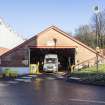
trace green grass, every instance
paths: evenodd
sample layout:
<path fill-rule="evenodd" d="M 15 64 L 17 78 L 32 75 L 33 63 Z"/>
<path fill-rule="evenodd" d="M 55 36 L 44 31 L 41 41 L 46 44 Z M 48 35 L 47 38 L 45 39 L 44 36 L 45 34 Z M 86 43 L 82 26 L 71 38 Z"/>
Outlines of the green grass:
<path fill-rule="evenodd" d="M 105 65 L 99 65 L 99 68 L 97 72 L 96 67 L 95 65 L 95 67 L 85 68 L 78 71 L 77 70 L 71 73 L 71 77 L 72 76 L 81 78 L 82 81 L 88 83 L 100 85 L 105 85 Z"/>
<path fill-rule="evenodd" d="M 97 71 L 96 66 L 88 68 L 81 69 L 80 72 L 95 73 L 97 72 L 102 73 L 105 73 L 105 64 L 100 65 L 98 67 L 98 71 Z"/>

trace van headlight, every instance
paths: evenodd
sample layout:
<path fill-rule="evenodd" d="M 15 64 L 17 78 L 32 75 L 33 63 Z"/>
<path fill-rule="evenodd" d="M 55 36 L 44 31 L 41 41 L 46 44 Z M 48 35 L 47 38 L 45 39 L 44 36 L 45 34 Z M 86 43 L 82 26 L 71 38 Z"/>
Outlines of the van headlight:
<path fill-rule="evenodd" d="M 54 69 L 56 69 L 56 66 L 54 66 Z"/>

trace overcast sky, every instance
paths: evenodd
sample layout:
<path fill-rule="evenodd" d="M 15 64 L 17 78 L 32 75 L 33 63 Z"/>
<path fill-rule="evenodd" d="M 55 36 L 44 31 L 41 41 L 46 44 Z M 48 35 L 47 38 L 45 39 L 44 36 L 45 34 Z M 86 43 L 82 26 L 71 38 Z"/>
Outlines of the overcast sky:
<path fill-rule="evenodd" d="M 26 37 L 30 37 L 38 33 L 44 29 L 52 25 L 56 25 L 57 26 L 63 30 L 67 32 L 71 32 L 74 33 L 76 28 L 83 24 L 87 24 L 91 22 L 91 18 L 93 14 L 93 13 L 92 9 L 93 5 L 99 5 L 101 10 L 105 8 L 105 0 L 0 0 L 0 15 L 4 20 L 7 23 L 17 32 L 21 34 Z"/>

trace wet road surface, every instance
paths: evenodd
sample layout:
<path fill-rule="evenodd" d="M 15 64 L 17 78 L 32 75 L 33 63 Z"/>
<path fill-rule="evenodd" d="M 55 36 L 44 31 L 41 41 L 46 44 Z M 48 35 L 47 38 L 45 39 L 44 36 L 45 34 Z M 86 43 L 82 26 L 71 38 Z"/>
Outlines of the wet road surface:
<path fill-rule="evenodd" d="M 67 82 L 64 80 L 60 78 L 58 78 L 51 76 L 41 76 L 43 77 L 39 77 L 34 80 L 29 79 L 32 77 L 24 77 L 23 79 L 19 79 L 8 81 L 2 82 L 4 81 L 0 81 L 0 105 L 105 105 L 105 87 L 99 86 L 84 85 L 80 84 L 73 83 Z"/>

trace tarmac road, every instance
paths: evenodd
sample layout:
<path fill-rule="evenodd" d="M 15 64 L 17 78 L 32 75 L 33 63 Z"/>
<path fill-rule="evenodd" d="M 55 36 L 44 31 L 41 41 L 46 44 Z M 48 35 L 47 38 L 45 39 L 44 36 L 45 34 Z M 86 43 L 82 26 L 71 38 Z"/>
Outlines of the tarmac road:
<path fill-rule="evenodd" d="M 65 80 L 56 78 L 57 77 L 51 76 L 46 76 L 38 77 L 34 80 L 31 80 L 31 77 L 28 76 L 21 79 L 17 79 L 13 81 L 0 81 L 0 105 L 105 105 L 105 87 L 99 86 L 95 86 L 78 84 L 74 83 L 66 82 Z"/>

